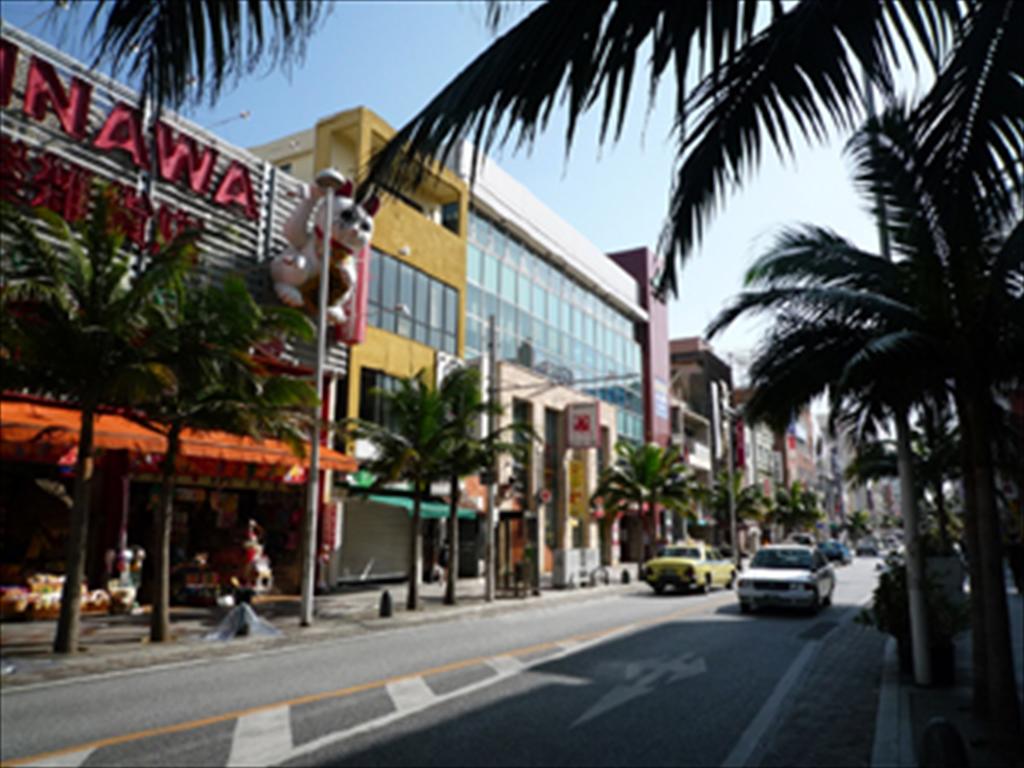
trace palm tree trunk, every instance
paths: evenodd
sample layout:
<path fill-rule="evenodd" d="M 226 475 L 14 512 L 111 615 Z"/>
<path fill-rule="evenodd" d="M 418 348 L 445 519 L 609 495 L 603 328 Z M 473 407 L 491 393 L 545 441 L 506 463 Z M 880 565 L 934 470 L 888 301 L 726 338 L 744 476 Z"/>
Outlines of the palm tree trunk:
<path fill-rule="evenodd" d="M 987 643 L 983 597 L 984 592 L 981 565 L 981 551 L 978 537 L 976 483 L 971 467 L 970 458 L 967 450 L 968 426 L 962 422 L 962 453 L 964 504 L 964 532 L 966 541 L 970 589 L 969 606 L 972 637 L 972 703 L 975 716 L 987 717 L 989 713 L 988 696 L 988 683 L 990 675 L 986 651 Z"/>
<path fill-rule="evenodd" d="M 897 457 L 900 483 L 901 507 L 904 523 L 904 533 L 906 546 L 908 597 L 909 605 L 915 681 L 918 685 L 926 686 L 931 684 L 931 666 L 927 608 L 926 609 L 923 559 L 917 513 L 917 502 L 914 485 L 909 423 L 906 410 L 899 410 L 895 416 L 897 439 Z"/>
<path fill-rule="evenodd" d="M 458 518 L 459 481 L 458 475 L 453 475 L 450 480 L 451 486 L 451 495 L 449 517 L 449 525 L 447 571 L 447 579 L 444 603 L 448 605 L 455 605 L 457 601 L 456 590 L 456 581 L 458 573 L 458 549 L 459 545 Z"/>
<path fill-rule="evenodd" d="M 415 611 L 419 609 L 419 586 L 422 575 L 422 535 L 421 502 L 425 490 L 417 484 L 414 488 L 414 497 L 413 514 L 411 522 L 410 551 L 409 565 L 410 569 L 406 608 L 410 611 Z"/>
<path fill-rule="evenodd" d="M 985 634 L 985 647 L 989 672 L 988 685 L 989 711 L 999 725 L 1010 734 L 1021 730 L 1019 701 L 1017 695 L 1005 585 L 1005 576 L 998 515 L 995 502 L 995 480 L 992 466 L 992 438 L 989 411 L 991 400 L 986 400 L 984 387 L 976 387 L 966 391 L 958 404 L 962 406 L 961 421 L 970 459 L 969 473 L 973 476 L 977 516 L 977 528 Z"/>
<path fill-rule="evenodd" d="M 170 638 L 170 620 L 169 613 L 170 591 L 170 545 L 175 484 L 175 475 L 174 466 L 179 452 L 181 425 L 173 424 L 167 438 L 167 451 L 163 462 L 161 487 L 159 503 L 154 515 L 153 554 L 153 572 L 154 584 L 150 631 L 150 642 L 167 642 Z"/>
<path fill-rule="evenodd" d="M 94 417 L 96 405 L 92 399 L 86 399 L 82 405 L 78 450 L 67 552 L 65 577 L 62 589 L 60 611 L 54 643 L 54 653 L 70 654 L 78 651 L 80 632 L 80 607 L 88 537 L 90 497 L 94 465 Z"/>

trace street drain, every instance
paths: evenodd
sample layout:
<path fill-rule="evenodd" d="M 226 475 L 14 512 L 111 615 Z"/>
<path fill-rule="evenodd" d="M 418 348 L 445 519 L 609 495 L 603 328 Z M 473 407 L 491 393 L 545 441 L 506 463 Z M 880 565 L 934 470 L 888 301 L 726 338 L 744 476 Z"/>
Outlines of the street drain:
<path fill-rule="evenodd" d="M 836 621 L 827 620 L 818 622 L 800 633 L 799 637 L 803 639 L 813 640 L 822 638 L 838 625 Z"/>

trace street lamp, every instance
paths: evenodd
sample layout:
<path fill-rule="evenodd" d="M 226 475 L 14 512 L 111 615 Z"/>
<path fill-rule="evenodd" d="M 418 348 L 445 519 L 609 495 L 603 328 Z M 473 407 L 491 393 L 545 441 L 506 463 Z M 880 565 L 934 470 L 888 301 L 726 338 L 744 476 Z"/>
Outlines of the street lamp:
<path fill-rule="evenodd" d="M 313 422 L 310 463 L 307 492 L 307 502 L 303 541 L 300 626 L 311 626 L 313 617 L 316 558 L 317 518 L 320 490 L 319 477 L 321 417 L 324 394 L 324 370 L 326 351 L 326 328 L 330 265 L 331 229 L 335 193 L 345 182 L 344 176 L 332 169 L 325 169 L 316 176 L 316 184 L 325 191 L 325 227 L 319 291 L 317 329 L 315 378 L 317 401 Z"/>

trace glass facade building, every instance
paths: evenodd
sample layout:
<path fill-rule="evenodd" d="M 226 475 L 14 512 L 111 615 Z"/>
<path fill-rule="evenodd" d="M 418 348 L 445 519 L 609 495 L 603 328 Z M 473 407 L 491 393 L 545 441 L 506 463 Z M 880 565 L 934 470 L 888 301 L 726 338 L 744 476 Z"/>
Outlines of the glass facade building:
<path fill-rule="evenodd" d="M 641 346 L 635 339 L 633 319 L 567 274 L 494 221 L 472 208 L 469 215 L 465 357 L 476 357 L 487 347 L 487 317 L 495 315 L 499 359 L 511 360 L 618 407 L 618 437 L 639 442 L 644 440 Z"/>

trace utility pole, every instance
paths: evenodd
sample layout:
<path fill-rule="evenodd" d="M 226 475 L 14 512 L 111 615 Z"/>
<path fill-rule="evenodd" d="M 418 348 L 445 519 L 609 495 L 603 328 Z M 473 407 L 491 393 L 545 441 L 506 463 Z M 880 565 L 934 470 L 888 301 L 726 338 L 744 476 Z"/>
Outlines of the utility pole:
<path fill-rule="evenodd" d="M 730 403 L 730 391 L 727 385 L 723 384 L 721 389 L 724 393 L 724 401 L 720 407 L 725 417 L 728 475 L 727 479 L 730 522 L 730 532 L 734 563 L 738 571 L 741 566 L 740 553 L 738 543 L 738 538 L 734 486 L 734 478 L 733 413 Z"/>
<path fill-rule="evenodd" d="M 321 492 L 319 480 L 322 405 L 324 398 L 324 373 L 326 350 L 326 326 L 330 263 L 331 229 L 335 192 L 346 180 L 334 169 L 325 169 L 316 176 L 316 184 L 326 191 L 325 200 L 325 228 L 319 290 L 315 376 L 317 399 L 313 422 L 305 520 L 303 525 L 300 624 L 305 627 L 312 625 L 314 609 L 314 592 L 317 549 L 317 515 Z"/>
<path fill-rule="evenodd" d="M 495 580 L 496 576 L 495 559 L 495 536 L 496 498 L 495 485 L 497 481 L 497 457 L 494 457 L 494 465 L 490 469 L 490 476 L 487 485 L 487 511 L 485 549 L 485 602 L 492 602 L 495 598 Z M 488 402 L 493 406 L 497 401 L 497 350 L 495 317 L 492 313 L 488 319 Z M 488 414 L 488 433 L 493 434 L 497 428 L 497 415 L 492 408 Z"/>

